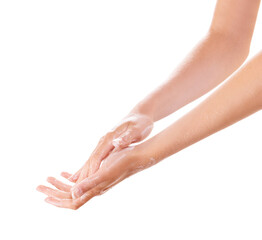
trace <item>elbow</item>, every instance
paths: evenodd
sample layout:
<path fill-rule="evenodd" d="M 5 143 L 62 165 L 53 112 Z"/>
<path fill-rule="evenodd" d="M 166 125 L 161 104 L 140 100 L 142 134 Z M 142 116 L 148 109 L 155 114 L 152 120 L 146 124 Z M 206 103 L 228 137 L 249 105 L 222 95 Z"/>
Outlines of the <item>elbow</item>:
<path fill-rule="evenodd" d="M 237 38 L 235 37 L 231 37 L 229 45 L 231 45 L 228 47 L 231 47 L 234 52 L 235 57 L 237 62 L 239 66 L 243 64 L 249 55 L 250 49 L 250 41 L 242 39 Z"/>
<path fill-rule="evenodd" d="M 233 49 L 232 51 L 234 52 L 232 58 L 233 58 L 232 62 L 234 62 L 236 69 L 238 68 L 244 63 L 248 56 L 249 55 L 250 47 L 249 45 L 244 45 L 240 43 L 232 42 L 231 45 Z"/>

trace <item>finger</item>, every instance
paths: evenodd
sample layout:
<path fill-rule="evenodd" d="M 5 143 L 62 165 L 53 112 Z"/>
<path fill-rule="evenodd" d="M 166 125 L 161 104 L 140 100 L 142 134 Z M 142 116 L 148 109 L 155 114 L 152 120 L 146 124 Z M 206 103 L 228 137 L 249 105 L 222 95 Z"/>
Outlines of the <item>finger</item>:
<path fill-rule="evenodd" d="M 77 183 L 82 181 L 84 179 L 98 171 L 100 165 L 102 161 L 109 153 L 114 147 L 112 143 L 112 137 L 111 135 L 107 135 L 106 137 L 101 140 L 91 155 L 86 164 L 83 168 L 81 173 L 77 181 Z"/>
<path fill-rule="evenodd" d="M 82 166 L 77 172 L 69 177 L 68 180 L 72 182 L 76 182 L 78 179 L 80 175 L 83 168 Z"/>
<path fill-rule="evenodd" d="M 98 145 L 92 154 L 89 163 L 90 161 L 90 170 L 93 174 L 94 173 L 94 169 L 92 169 L 96 166 L 99 166 L 101 162 L 104 158 L 108 156 L 109 153 L 114 147 L 112 143 L 113 138 L 112 137 L 108 137 Z"/>
<path fill-rule="evenodd" d="M 95 149 L 92 153 L 90 157 L 83 168 L 82 169 L 81 173 L 76 182 L 80 182 L 84 179 L 93 174 L 98 170 L 104 158 L 108 156 L 110 152 L 114 149 L 114 147 L 113 142 L 112 144 L 113 139 L 118 137 L 128 129 L 130 123 L 128 122 L 124 124 L 121 124 L 113 129 L 100 139 Z"/>
<path fill-rule="evenodd" d="M 67 172 L 61 172 L 61 176 L 62 176 L 67 179 L 71 177 L 73 175 Z"/>
<path fill-rule="evenodd" d="M 73 199 L 75 199 L 80 197 L 86 192 L 93 188 L 94 188 L 100 184 L 103 183 L 104 179 L 103 180 L 102 175 L 98 174 L 97 175 L 98 171 L 97 173 L 85 179 L 79 183 L 73 186 L 71 190 L 72 195 Z"/>
<path fill-rule="evenodd" d="M 97 187 L 85 193 L 79 198 L 74 200 L 77 207 L 78 208 L 83 205 L 88 201 L 94 197 L 100 195 L 104 193 L 103 191 L 104 185 L 104 183 L 97 186 Z"/>
<path fill-rule="evenodd" d="M 88 176 L 92 175 L 93 174 L 98 171 L 99 167 L 100 167 L 101 163 L 109 154 L 113 149 L 114 148 L 111 142 L 110 144 L 109 144 L 104 147 L 104 151 L 100 156 L 92 158 L 92 160 L 90 162 L 88 168 L 89 166 Z"/>
<path fill-rule="evenodd" d="M 66 208 L 76 210 L 89 200 L 90 198 L 91 200 L 92 196 L 87 197 L 85 198 L 85 202 L 84 201 L 68 199 L 60 199 L 52 197 L 49 197 L 45 199 L 46 202 L 53 205 L 57 207 L 64 208 Z"/>
<path fill-rule="evenodd" d="M 53 177 L 49 177 L 48 176 L 47 181 L 58 189 L 63 191 L 66 192 L 70 192 L 72 186 L 66 184 L 60 181 Z"/>
<path fill-rule="evenodd" d="M 41 185 L 37 187 L 37 191 L 41 192 L 47 195 L 52 197 L 56 197 L 62 199 L 70 199 L 71 197 L 71 193 L 67 192 L 63 192 L 59 190 L 54 189 Z"/>
<path fill-rule="evenodd" d="M 59 199 L 52 197 L 47 197 L 45 200 L 46 202 L 58 207 L 61 207 L 61 199 Z"/>
<path fill-rule="evenodd" d="M 88 161 L 87 161 L 82 169 L 78 178 L 76 182 L 76 184 L 80 182 L 84 179 L 88 177 L 89 173 L 89 166 L 90 162 Z"/>
<path fill-rule="evenodd" d="M 67 172 L 62 172 L 61 175 L 63 177 L 70 181 L 70 182 L 74 183 L 77 182 L 69 178 L 74 175 Z"/>
<path fill-rule="evenodd" d="M 104 194 L 107 191 L 119 182 L 121 180 L 119 180 L 112 183 L 110 181 L 106 182 L 103 182 L 98 185 L 94 188 L 90 190 L 85 193 L 80 197 L 76 199 L 73 199 L 74 205 L 76 208 L 77 209 L 83 205 L 88 201 L 94 197 L 100 195 Z"/>
<path fill-rule="evenodd" d="M 76 210 L 83 205 L 88 201 L 95 196 L 99 195 L 101 192 L 101 188 L 102 187 L 98 186 L 97 187 L 91 190 L 83 195 L 79 198 L 75 199 L 61 199 L 53 197 L 49 197 L 45 199 L 45 201 L 57 207 L 63 208 L 67 208 L 71 209 Z"/>

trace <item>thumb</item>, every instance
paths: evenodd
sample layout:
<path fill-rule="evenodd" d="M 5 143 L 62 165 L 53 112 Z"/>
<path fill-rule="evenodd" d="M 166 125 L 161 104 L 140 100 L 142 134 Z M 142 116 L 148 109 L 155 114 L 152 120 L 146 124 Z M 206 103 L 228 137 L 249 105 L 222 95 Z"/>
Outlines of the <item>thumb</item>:
<path fill-rule="evenodd" d="M 92 177 L 88 178 L 85 179 L 78 183 L 74 185 L 71 189 L 72 198 L 75 199 L 81 197 L 84 193 L 93 188 L 97 186 L 101 181 L 102 180 L 100 176 L 98 175 L 93 175 Z"/>

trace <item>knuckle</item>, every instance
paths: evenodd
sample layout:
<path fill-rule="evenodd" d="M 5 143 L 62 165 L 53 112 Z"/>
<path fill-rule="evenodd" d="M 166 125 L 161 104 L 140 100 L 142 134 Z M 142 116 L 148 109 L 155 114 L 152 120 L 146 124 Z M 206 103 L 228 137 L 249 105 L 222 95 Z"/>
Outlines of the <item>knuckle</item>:
<path fill-rule="evenodd" d="M 97 189 L 97 190 L 93 192 L 93 196 L 95 197 L 96 196 L 101 196 L 103 194 L 103 190 L 104 189 L 101 188 Z"/>
<path fill-rule="evenodd" d="M 113 138 L 114 134 L 114 132 L 110 132 L 112 131 L 109 132 L 100 138 L 99 142 L 100 144 L 110 140 Z"/>
<path fill-rule="evenodd" d="M 101 190 L 98 192 L 97 191 L 97 196 L 101 196 L 105 191 Z"/>
<path fill-rule="evenodd" d="M 113 139 L 114 133 L 115 132 L 108 132 L 105 136 L 105 140 L 108 141 Z"/>
<path fill-rule="evenodd" d="M 110 185 L 104 188 L 100 191 L 99 195 L 101 195 L 105 193 L 113 187 L 113 186 L 111 183 Z"/>
<path fill-rule="evenodd" d="M 100 151 L 95 151 L 92 155 L 92 157 L 89 161 L 88 168 L 89 170 L 93 168 L 99 161 L 100 163 L 102 156 L 103 158 L 104 152 L 103 150 Z"/>
<path fill-rule="evenodd" d="M 92 197 L 96 196 L 98 192 L 96 191 L 98 190 L 91 190 L 90 192 L 90 196 L 92 196 Z"/>

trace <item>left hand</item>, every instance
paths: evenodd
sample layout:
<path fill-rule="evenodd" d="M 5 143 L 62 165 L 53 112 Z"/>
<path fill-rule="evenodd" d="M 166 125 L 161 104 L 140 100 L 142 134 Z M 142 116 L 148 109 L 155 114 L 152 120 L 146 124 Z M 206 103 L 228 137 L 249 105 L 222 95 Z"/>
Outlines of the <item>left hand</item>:
<path fill-rule="evenodd" d="M 155 164 L 156 162 L 154 158 L 150 157 L 138 150 L 138 146 L 127 147 L 127 148 L 111 153 L 103 162 L 103 163 L 97 172 L 80 182 L 72 186 L 65 184 L 59 181 L 54 178 L 48 178 L 48 182 L 49 182 L 60 190 L 58 190 L 49 188 L 45 186 L 38 186 L 37 190 L 49 196 L 46 200 L 47 202 L 56 206 L 64 208 L 68 208 L 76 210 L 92 198 L 103 193 L 126 178 L 138 172 Z"/>
<path fill-rule="evenodd" d="M 89 158 L 86 162 L 83 167 L 79 169 L 76 173 L 72 175 L 64 172 L 63 175 L 65 177 L 70 181 L 74 183 L 78 183 L 89 176 L 95 173 L 99 168 L 101 164 L 106 157 L 113 152 L 118 151 L 129 146 L 130 144 L 144 140 L 148 136 L 152 130 L 153 126 L 153 121 L 150 116 L 144 114 L 132 112 L 125 117 L 112 129 L 103 136 L 99 141 L 96 147 Z"/>

